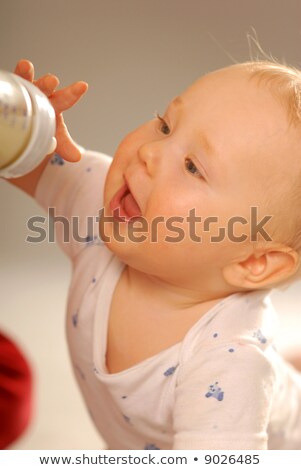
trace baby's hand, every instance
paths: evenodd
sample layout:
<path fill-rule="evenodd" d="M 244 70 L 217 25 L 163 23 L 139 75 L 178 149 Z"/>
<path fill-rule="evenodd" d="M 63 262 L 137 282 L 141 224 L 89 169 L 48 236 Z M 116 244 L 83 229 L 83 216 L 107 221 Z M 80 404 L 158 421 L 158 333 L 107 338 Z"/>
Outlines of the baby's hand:
<path fill-rule="evenodd" d="M 56 114 L 56 135 L 55 135 L 57 142 L 56 152 L 64 159 L 71 162 L 75 162 L 81 160 L 81 153 L 78 147 L 71 137 L 64 122 L 62 112 L 72 107 L 88 89 L 88 84 L 84 82 L 80 81 L 56 91 L 56 89 L 59 84 L 59 80 L 55 75 L 49 74 L 46 75 L 34 80 L 34 68 L 32 63 L 27 60 L 20 60 L 15 69 L 14 73 L 36 85 L 48 98 L 54 109 Z"/>

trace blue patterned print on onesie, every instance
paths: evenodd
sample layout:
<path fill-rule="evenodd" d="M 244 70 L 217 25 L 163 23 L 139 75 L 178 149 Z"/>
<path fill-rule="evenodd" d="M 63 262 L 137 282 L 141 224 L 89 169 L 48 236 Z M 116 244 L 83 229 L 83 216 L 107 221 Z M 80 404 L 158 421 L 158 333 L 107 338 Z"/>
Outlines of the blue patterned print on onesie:
<path fill-rule="evenodd" d="M 257 331 L 253 333 L 253 337 L 257 338 L 262 344 L 264 344 L 268 341 L 267 340 L 262 333 L 260 329 L 257 330 Z"/>
<path fill-rule="evenodd" d="M 64 165 L 65 161 L 63 159 L 59 154 L 55 153 L 53 157 L 51 158 L 50 163 L 53 164 L 60 165 Z"/>
<path fill-rule="evenodd" d="M 222 401 L 224 397 L 224 393 L 220 387 L 217 387 L 218 383 L 219 382 L 215 382 L 215 384 L 209 386 L 209 390 L 206 394 L 205 396 L 206 398 L 213 397 L 217 399 L 218 401 Z"/>
<path fill-rule="evenodd" d="M 173 366 L 167 369 L 163 374 L 164 376 L 168 376 L 172 375 L 175 371 L 179 364 L 175 365 L 177 366 Z"/>
<path fill-rule="evenodd" d="M 144 450 L 159 450 L 161 449 L 154 444 L 152 443 L 146 443 L 146 446 L 145 444 Z"/>
<path fill-rule="evenodd" d="M 90 235 L 87 235 L 86 239 L 85 237 L 86 248 L 90 246 L 99 245 L 103 245 L 104 243 L 104 241 L 96 235 L 94 237 Z"/>

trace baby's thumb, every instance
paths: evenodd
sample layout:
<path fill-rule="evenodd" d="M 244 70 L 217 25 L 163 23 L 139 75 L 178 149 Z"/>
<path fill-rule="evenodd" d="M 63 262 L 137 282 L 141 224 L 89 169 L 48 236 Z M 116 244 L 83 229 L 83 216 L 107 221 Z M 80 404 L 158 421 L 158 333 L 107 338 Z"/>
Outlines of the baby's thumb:
<path fill-rule="evenodd" d="M 74 141 L 70 135 L 66 126 L 62 115 L 57 115 L 57 130 L 56 134 L 57 144 L 56 151 L 61 157 L 67 161 L 71 162 L 75 162 L 80 161 L 82 156 L 80 148 Z"/>

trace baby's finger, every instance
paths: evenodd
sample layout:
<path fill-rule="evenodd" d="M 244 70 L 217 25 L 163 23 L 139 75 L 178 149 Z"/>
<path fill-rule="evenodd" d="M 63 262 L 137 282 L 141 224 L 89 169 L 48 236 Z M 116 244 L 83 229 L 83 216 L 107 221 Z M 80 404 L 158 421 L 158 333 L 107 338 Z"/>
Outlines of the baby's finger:
<path fill-rule="evenodd" d="M 33 81 L 34 77 L 34 68 L 33 64 L 29 61 L 25 59 L 23 59 L 18 62 L 14 71 L 14 73 L 27 80 L 31 82 Z"/>
<path fill-rule="evenodd" d="M 52 95 L 56 88 L 59 84 L 59 80 L 55 75 L 51 74 L 47 74 L 47 75 L 41 77 L 35 81 L 34 82 L 35 85 L 48 97 Z"/>
<path fill-rule="evenodd" d="M 76 103 L 88 89 L 88 84 L 85 82 L 79 81 L 62 89 L 55 92 L 51 98 L 51 103 L 54 108 L 58 114 L 68 109 Z"/>
<path fill-rule="evenodd" d="M 71 137 L 65 124 L 61 113 L 57 118 L 57 130 L 56 135 L 57 143 L 56 152 L 60 155 L 67 161 L 72 162 L 78 162 L 81 158 L 81 153 L 79 149 L 76 144 Z"/>

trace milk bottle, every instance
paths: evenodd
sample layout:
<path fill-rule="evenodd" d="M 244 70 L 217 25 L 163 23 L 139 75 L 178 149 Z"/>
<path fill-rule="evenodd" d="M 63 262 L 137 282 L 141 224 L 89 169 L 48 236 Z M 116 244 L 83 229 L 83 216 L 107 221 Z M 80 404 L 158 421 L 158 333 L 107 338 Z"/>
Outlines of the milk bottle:
<path fill-rule="evenodd" d="M 46 155 L 51 153 L 55 150 L 56 142 L 54 138 L 55 132 L 55 112 L 48 99 L 36 86 L 16 75 L 5 71 L 0 70 L 0 177 L 7 178 L 14 178 L 25 175 L 33 170 L 43 160 Z"/>

